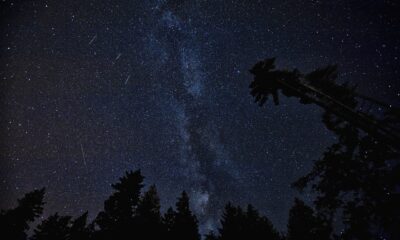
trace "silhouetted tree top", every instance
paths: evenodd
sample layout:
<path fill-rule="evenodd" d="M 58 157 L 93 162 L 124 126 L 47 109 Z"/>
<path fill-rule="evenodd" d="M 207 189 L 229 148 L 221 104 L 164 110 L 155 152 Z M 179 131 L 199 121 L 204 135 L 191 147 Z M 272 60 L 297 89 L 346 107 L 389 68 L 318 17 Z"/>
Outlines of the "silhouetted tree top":
<path fill-rule="evenodd" d="M 34 231 L 34 234 L 31 239 L 34 240 L 48 240 L 52 239 L 57 240 L 66 239 L 68 238 L 69 226 L 71 218 L 70 216 L 59 216 L 57 212 L 56 214 L 52 215 L 46 219 L 41 223 L 40 223 Z"/>
<path fill-rule="evenodd" d="M 155 216 L 158 217 L 160 216 L 160 200 L 158 196 L 157 190 L 155 185 L 151 185 L 148 191 L 144 193 L 144 195 L 139 201 L 139 203 L 136 211 L 136 215 L 140 216 L 141 215 L 146 215 L 150 214 Z"/>
<path fill-rule="evenodd" d="M 142 183 L 144 179 L 144 178 L 141 174 L 141 170 L 136 170 L 138 171 L 126 171 L 124 176 L 120 178 L 119 177 L 119 182 L 112 184 L 112 188 L 116 190 L 116 192 L 130 194 L 132 199 L 138 199 L 140 195 L 140 189 L 144 186 Z"/>
<path fill-rule="evenodd" d="M 43 210 L 43 205 L 45 204 L 43 200 L 45 191 L 45 188 L 43 188 L 39 190 L 33 190 L 35 191 L 26 194 L 23 198 L 18 200 L 18 206 L 15 210 L 21 211 L 22 214 L 24 214 L 25 219 L 30 222 L 34 221 L 36 217 L 38 217 L 42 214 Z"/>
<path fill-rule="evenodd" d="M 133 224 L 136 228 L 135 234 L 137 238 L 146 239 L 160 239 L 164 237 L 166 233 L 166 229 L 163 225 L 160 212 L 160 202 L 155 185 L 152 185 L 147 192 L 145 192 L 139 201 L 136 211 Z"/>
<path fill-rule="evenodd" d="M 330 239 L 331 230 L 329 224 L 322 219 L 316 216 L 312 208 L 308 206 L 302 201 L 296 198 L 294 204 L 290 210 L 288 224 L 287 229 L 287 240 L 304 240 L 313 239 L 326 240 Z"/>
<path fill-rule="evenodd" d="M 168 239 L 187 240 L 199 240 L 200 236 L 198 228 L 198 222 L 197 218 L 190 209 L 189 197 L 187 193 L 183 191 L 176 204 L 176 211 L 171 208 L 169 208 L 163 218 L 163 221 L 167 229 L 168 233 L 167 232 Z"/>
<path fill-rule="evenodd" d="M 88 213 L 86 210 L 86 212 L 77 218 L 72 221 L 71 224 L 69 231 L 69 239 L 71 240 L 88 239 L 91 237 L 91 233 L 94 231 L 93 226 L 91 223 L 88 227 L 87 222 L 88 217 Z"/>
<path fill-rule="evenodd" d="M 170 207 L 161 218 L 160 201 L 155 185 L 151 185 L 145 193 L 141 192 L 144 178 L 139 171 L 128 171 L 117 183 L 112 185 L 115 190 L 105 202 L 104 210 L 100 212 L 95 220 L 91 223 L 87 224 L 88 212 L 74 218 L 70 216 L 63 216 L 56 213 L 48 217 L 36 226 L 30 239 L 35 240 L 86 240 L 131 239 L 163 239 L 186 240 L 201 240 L 197 218 L 190 208 L 190 197 L 184 190 L 179 197 L 175 205 L 175 210 Z M 225 208 L 218 234 L 211 232 L 204 238 L 209 240 L 232 239 L 260 239 L 279 240 L 283 239 L 267 217 L 263 216 L 250 204 L 244 211 L 241 207 L 235 207 L 229 203 Z M 44 189 L 26 194 L 22 199 L 18 200 L 18 207 L 7 211 L 1 211 L 1 230 L 0 237 L 12 236 L 8 239 L 27 239 L 25 231 L 30 223 L 43 212 L 43 199 Z"/>
<path fill-rule="evenodd" d="M 163 223 L 165 226 L 168 232 L 172 231 L 174 227 L 175 221 L 176 212 L 174 211 L 172 207 L 170 207 L 166 212 L 163 217 L 162 219 Z"/>
<path fill-rule="evenodd" d="M 29 228 L 29 224 L 42 214 L 43 210 L 44 201 L 43 201 L 45 189 L 43 188 L 39 190 L 35 190 L 24 195 L 24 197 L 18 200 L 18 204 L 16 208 L 5 211 L 1 210 L 0 217 L 1 235 L 7 236 L 11 239 L 26 239 L 26 232 Z"/>
<path fill-rule="evenodd" d="M 228 203 L 222 216 L 221 223 L 221 228 L 219 228 L 219 236 L 216 238 L 221 240 L 236 239 L 261 239 L 278 240 L 283 239 L 267 217 L 260 216 L 258 212 L 252 205 L 248 205 L 247 210 L 243 211 L 241 207 L 235 207 L 230 203 Z M 215 237 L 214 235 L 209 237 Z"/>
<path fill-rule="evenodd" d="M 126 172 L 124 176 L 120 178 L 118 183 L 111 185 L 115 191 L 104 203 L 104 210 L 99 213 L 95 221 L 96 224 L 100 229 L 97 235 L 103 239 L 114 238 L 119 238 L 124 239 L 128 236 L 133 234 L 134 229 L 132 228 L 136 211 L 140 198 L 141 190 L 143 187 L 143 182 L 144 178 L 141 174 L 140 170 L 133 172 L 132 171 Z"/>
<path fill-rule="evenodd" d="M 261 105 L 266 102 L 268 95 L 272 95 L 276 104 L 278 104 L 278 91 L 288 97 L 293 96 L 299 98 L 301 103 L 306 104 L 314 103 L 325 109 L 322 120 L 326 127 L 338 136 L 338 142 L 329 147 L 322 157 L 316 161 L 311 172 L 294 183 L 294 186 L 301 190 L 308 186 L 318 194 L 314 202 L 319 216 L 326 222 L 331 223 L 340 210 L 345 228 L 341 237 L 345 239 L 375 239 L 379 238 L 396 239 L 400 238 L 400 230 L 394 226 L 400 225 L 400 205 L 393 202 L 400 202 L 400 165 L 399 160 L 400 140 L 399 136 L 400 113 L 399 109 L 368 97 L 356 93 L 355 88 L 345 84 L 336 84 L 337 72 L 336 66 L 329 66 L 312 72 L 308 74 L 303 74 L 298 71 L 276 70 L 274 63 L 275 59 L 267 59 L 256 64 L 250 72 L 254 74 L 254 80 L 250 85 L 251 93 Z M 385 115 L 373 115 L 368 112 L 362 112 L 363 108 L 359 104 L 360 99 L 385 109 Z M 305 214 L 308 210 L 297 201 L 297 206 L 293 210 L 293 215 L 299 208 Z M 307 215 L 294 214 L 305 218 Z"/>
<path fill-rule="evenodd" d="M 176 208 L 178 213 L 184 214 L 188 214 L 190 215 L 191 213 L 189 205 L 189 197 L 188 195 L 184 190 L 181 195 L 176 204 Z"/>
<path fill-rule="evenodd" d="M 73 221 L 71 216 L 61 216 L 56 213 L 50 216 L 44 220 L 37 226 L 31 239 L 34 240 L 72 240 L 89 239 L 91 230 L 86 224 L 87 218 L 87 212 L 82 215 L 74 220 Z"/>
<path fill-rule="evenodd" d="M 112 217 L 120 218 L 131 218 L 136 207 L 139 201 L 139 198 L 143 184 L 144 177 L 142 176 L 140 170 L 133 172 L 132 171 L 126 172 L 124 176 L 120 178 L 118 183 L 112 185 L 112 188 L 116 191 L 105 201 L 104 208 L 104 212 Z"/>
<path fill-rule="evenodd" d="M 356 87 L 351 87 L 348 83 L 340 84 L 337 83 L 337 66 L 334 65 L 321 68 L 307 74 L 303 74 L 295 68 L 293 71 L 275 69 L 275 57 L 258 62 L 250 71 L 254 76 L 254 80 L 250 83 L 251 94 L 261 107 L 268 99 L 271 94 L 275 104 L 279 105 L 279 92 L 288 97 L 298 97 L 301 103 L 306 104 L 314 103 L 326 110 L 325 115 L 333 114 L 337 117 L 352 124 L 352 126 L 361 129 L 372 136 L 399 150 L 400 150 L 400 130 L 399 126 L 400 114 L 400 109 L 363 95 L 356 92 Z M 367 111 L 361 112 L 359 105 L 360 99 L 363 103 L 366 101 L 370 104 L 377 105 L 386 110 L 384 118 L 378 118 Z M 327 125 L 328 129 L 331 126 Z"/>
<path fill-rule="evenodd" d="M 317 210 L 329 218 L 333 218 L 337 210 L 341 208 L 346 231 L 345 232 L 346 239 L 358 238 L 363 239 L 374 239 L 381 234 L 375 229 L 382 229 L 389 235 L 388 239 L 397 239 L 393 236 L 400 236 L 399 228 L 393 227 L 400 223 L 400 197 L 399 188 L 400 184 L 399 155 L 391 150 L 389 146 L 378 142 L 369 136 L 358 137 L 354 131 L 343 131 L 340 136 L 340 141 L 328 148 L 324 154 L 314 165 L 312 171 L 294 183 L 295 188 L 302 189 L 308 186 L 318 194 L 315 203 Z"/>

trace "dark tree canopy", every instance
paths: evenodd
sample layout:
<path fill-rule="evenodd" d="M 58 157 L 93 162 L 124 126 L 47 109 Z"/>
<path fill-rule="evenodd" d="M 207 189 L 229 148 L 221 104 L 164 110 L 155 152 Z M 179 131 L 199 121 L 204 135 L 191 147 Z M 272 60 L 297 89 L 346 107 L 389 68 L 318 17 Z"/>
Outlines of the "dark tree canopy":
<path fill-rule="evenodd" d="M 258 212 L 252 205 L 248 205 L 247 210 L 242 210 L 242 208 L 233 206 L 231 203 L 228 203 L 225 208 L 221 221 L 221 227 L 219 230 L 219 234 L 218 239 L 222 240 L 235 239 L 253 239 L 255 240 L 260 239 L 278 240 L 282 239 L 280 235 L 267 217 L 260 216 Z"/>
<path fill-rule="evenodd" d="M 160 211 L 160 200 L 157 193 L 156 186 L 152 185 L 147 192 L 144 193 L 139 202 L 136 211 L 134 223 L 137 227 L 136 228 L 136 235 L 141 237 L 144 239 L 159 239 L 166 235 L 166 231 L 164 225 L 163 227 Z"/>
<path fill-rule="evenodd" d="M 321 120 L 328 129 L 338 136 L 338 142 L 329 147 L 321 158 L 317 160 L 311 172 L 294 183 L 294 186 L 301 190 L 309 187 L 318 194 L 315 203 L 319 215 L 329 222 L 338 217 L 342 217 L 344 230 L 340 237 L 347 239 L 400 239 L 400 231 L 398 227 L 400 223 L 400 165 L 399 161 L 400 143 L 400 110 L 395 107 L 357 93 L 354 86 L 349 88 L 349 84 L 340 84 L 336 83 L 337 73 L 337 66 L 330 66 L 316 70 L 308 74 L 302 74 L 298 71 L 276 70 L 274 65 L 275 59 L 267 59 L 256 64 L 250 71 L 254 76 L 254 80 L 250 85 L 251 93 L 261 105 L 265 103 L 269 95 L 273 96 L 275 103 L 278 104 L 278 91 L 289 97 L 293 96 L 299 98 L 302 104 L 316 104 L 325 110 Z M 373 114 L 372 110 L 365 111 L 360 103 L 367 102 L 384 110 L 384 114 Z"/>
<path fill-rule="evenodd" d="M 308 206 L 302 201 L 296 198 L 294 204 L 291 209 L 289 213 L 289 217 L 287 231 L 287 240 L 304 240 L 313 239 L 328 240 L 331 233 L 331 230 L 329 224 L 315 214 L 313 209 Z"/>
<path fill-rule="evenodd" d="M 386 144 L 396 148 L 400 151 L 400 109 L 393 106 L 363 95 L 356 92 L 356 87 L 346 83 L 340 85 L 337 81 L 337 66 L 335 65 L 320 68 L 307 74 L 302 73 L 296 69 L 291 71 L 287 70 L 279 70 L 275 68 L 275 57 L 258 62 L 250 71 L 255 76 L 250 85 L 251 94 L 261 107 L 268 99 L 269 95 L 272 95 L 275 105 L 279 105 L 279 92 L 285 96 L 298 98 L 301 104 L 315 104 L 321 107 L 325 110 L 324 117 L 330 117 L 332 114 L 340 119 L 350 123 L 352 127 L 358 128 L 373 136 Z M 378 116 L 374 116 L 369 109 L 362 109 L 361 105 L 374 105 L 385 110 L 385 116 L 383 119 Z M 328 129 L 331 126 L 327 125 Z"/>
<path fill-rule="evenodd" d="M 101 211 L 91 224 L 87 224 L 88 212 L 74 219 L 70 216 L 63 216 L 56 213 L 48 217 L 39 223 L 34 230 L 32 235 L 29 239 L 36 240 L 78 240 L 125 239 L 165 239 L 200 240 L 197 217 L 191 212 L 189 201 L 189 195 L 183 191 L 176 204 L 176 210 L 169 208 L 166 212 L 163 217 L 161 216 L 160 201 L 155 185 L 151 185 L 147 191 L 142 194 L 143 182 L 144 178 L 138 170 L 134 172 L 130 171 L 120 178 L 118 183 L 112 185 L 114 192 L 105 202 L 104 207 L 104 211 Z M 42 214 L 43 208 L 43 204 L 44 189 L 40 189 L 29 193 L 19 200 L 16 208 L 1 212 L 0 218 L 2 239 L 28 239 L 26 233 L 29 228 L 29 224 Z"/>
<path fill-rule="evenodd" d="M 190 209 L 189 204 L 189 197 L 185 191 L 184 191 L 178 199 L 176 206 L 176 211 L 170 208 L 167 212 L 164 217 L 164 222 L 166 223 L 168 230 L 168 235 L 171 239 L 184 240 L 184 239 L 191 240 L 199 240 L 200 236 L 198 230 L 198 221 L 196 217 Z"/>
<path fill-rule="evenodd" d="M 60 240 L 67 239 L 69 234 L 69 230 L 71 218 L 70 216 L 59 216 L 57 213 L 45 219 L 41 224 L 40 223 L 34 231 L 34 236 L 30 239 L 35 240 L 51 240 L 49 239 Z"/>
<path fill-rule="evenodd" d="M 88 212 L 86 212 L 70 222 L 69 233 L 69 238 L 67 239 L 74 240 L 84 239 L 88 239 L 90 238 L 93 231 L 93 224 L 87 225 Z"/>
<path fill-rule="evenodd" d="M 37 226 L 31 239 L 34 240 L 70 240 L 89 239 L 91 230 L 86 224 L 87 218 L 87 212 L 82 215 L 74 220 L 69 216 L 61 216 L 57 213 L 48 217 L 48 218 L 44 220 Z"/>
<path fill-rule="evenodd" d="M 45 189 L 43 187 L 42 189 L 33 191 L 26 194 L 22 199 L 18 199 L 18 204 L 16 208 L 5 211 L 1 210 L 0 217 L 1 235 L 9 237 L 11 239 L 26 239 L 26 232 L 29 228 L 29 224 L 33 222 L 38 217 L 42 214 L 44 202 L 43 200 L 44 196 Z"/>
<path fill-rule="evenodd" d="M 116 191 L 104 202 L 104 211 L 99 213 L 95 221 L 96 224 L 100 229 L 98 236 L 105 239 L 114 238 L 116 237 L 122 239 L 127 238 L 134 233 L 134 229 L 132 228 L 134 221 L 134 215 L 140 199 L 140 195 L 143 184 L 144 177 L 142 176 L 140 170 L 133 172 L 126 172 L 125 176 L 121 177 L 118 183 L 112 185 L 112 188 Z"/>

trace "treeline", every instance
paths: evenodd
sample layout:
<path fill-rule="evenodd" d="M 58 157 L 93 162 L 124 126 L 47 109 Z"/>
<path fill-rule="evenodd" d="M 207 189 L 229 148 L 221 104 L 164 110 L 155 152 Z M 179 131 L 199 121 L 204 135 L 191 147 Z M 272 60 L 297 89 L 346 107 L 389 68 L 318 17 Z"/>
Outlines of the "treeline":
<path fill-rule="evenodd" d="M 83 240 L 88 239 L 92 240 L 119 239 L 155 239 L 198 240 L 202 238 L 199 232 L 198 221 L 195 215 L 189 207 L 189 196 L 185 191 L 180 195 L 174 208 L 169 208 L 163 215 L 160 210 L 160 201 L 155 185 L 150 186 L 147 191 L 143 191 L 143 177 L 140 170 L 127 172 L 117 183 L 112 185 L 114 192 L 104 203 L 104 208 L 90 224 L 87 212 L 75 218 L 68 216 L 63 216 L 56 213 L 43 220 L 33 229 L 33 233 L 28 237 L 30 225 L 40 217 L 43 212 L 45 189 L 36 190 L 26 194 L 23 198 L 19 199 L 17 207 L 9 210 L 2 210 L 0 214 L 1 239 L 26 240 L 24 239 L 39 240 Z M 271 240 L 296 239 L 323 239 L 329 236 L 330 228 L 322 224 L 311 208 L 307 206 L 297 198 L 290 212 L 287 235 L 280 234 L 268 218 L 261 215 L 251 204 L 244 208 L 227 203 L 220 221 L 220 226 L 216 232 L 211 232 L 203 238 L 210 240 L 241 239 L 267 239 Z"/>
<path fill-rule="evenodd" d="M 258 211 L 250 205 L 245 209 L 228 203 L 220 220 L 220 226 L 216 231 L 205 236 L 208 240 L 250 239 L 279 240 L 378 240 L 400 240 L 400 109 L 395 107 L 356 93 L 355 88 L 345 84 L 340 85 L 336 83 L 336 67 L 329 66 L 304 75 L 296 69 L 292 71 L 275 69 L 274 59 L 267 59 L 256 64 L 251 71 L 255 77 L 249 88 L 256 101 L 262 106 L 271 94 L 275 103 L 279 103 L 278 93 L 288 97 L 298 97 L 301 104 L 315 104 L 323 108 L 322 123 L 337 137 L 337 142 L 328 147 L 322 156 L 316 160 L 312 169 L 309 173 L 296 181 L 292 186 L 301 191 L 311 191 L 315 197 L 312 208 L 297 198 L 290 211 L 286 234 L 279 233 L 267 217 L 260 215 Z M 116 184 L 112 185 L 114 192 L 104 203 L 104 208 L 91 223 L 87 223 L 87 213 L 75 219 L 67 216 L 52 215 L 37 226 L 30 239 L 155 239 L 163 238 L 181 240 L 200 239 L 197 219 L 189 207 L 189 197 L 185 192 L 179 197 L 175 207 L 167 210 L 165 214 L 161 214 L 159 200 L 155 186 L 151 186 L 146 192 L 142 193 L 143 185 L 143 177 L 139 171 L 126 173 Z M 44 189 L 26 194 L 24 198 L 19 199 L 17 208 L 0 212 L 1 239 L 26 239 L 30 224 L 42 214 Z M 363 106 L 372 103 L 380 107 L 377 115 L 368 108 L 365 112 Z"/>

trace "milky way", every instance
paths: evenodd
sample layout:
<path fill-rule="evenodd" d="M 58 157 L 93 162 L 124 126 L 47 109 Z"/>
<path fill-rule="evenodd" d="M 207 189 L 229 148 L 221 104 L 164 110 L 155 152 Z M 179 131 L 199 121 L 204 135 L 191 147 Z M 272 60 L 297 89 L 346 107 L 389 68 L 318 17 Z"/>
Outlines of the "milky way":
<path fill-rule="evenodd" d="M 339 63 L 340 81 L 350 81 L 358 85 L 359 91 L 397 105 L 400 96 L 398 67 L 399 63 L 400 38 L 398 13 L 399 5 L 393 1 L 291 1 L 171 1 L 165 0 L 131 1 L 55 1 L 2 1 L 0 55 L 1 97 L 0 190 L 2 208 L 12 207 L 19 196 L 35 188 L 46 187 L 46 214 L 57 212 L 76 215 L 86 210 L 94 217 L 111 191 L 111 185 L 127 170 L 141 169 L 147 184 L 156 184 L 162 201 L 163 209 L 174 204 L 180 192 L 185 189 L 191 196 L 192 208 L 199 217 L 202 231 L 216 228 L 223 205 L 229 201 L 241 205 L 252 203 L 284 232 L 288 211 L 296 195 L 310 203 L 311 195 L 297 193 L 289 185 L 312 168 L 312 162 L 336 139 L 320 122 L 321 110 L 316 107 L 299 105 L 295 99 L 283 99 L 279 107 L 268 104 L 262 108 L 253 103 L 248 87 L 252 77 L 248 70 L 259 60 L 276 55 L 279 66 L 307 71 L 332 63 Z"/>

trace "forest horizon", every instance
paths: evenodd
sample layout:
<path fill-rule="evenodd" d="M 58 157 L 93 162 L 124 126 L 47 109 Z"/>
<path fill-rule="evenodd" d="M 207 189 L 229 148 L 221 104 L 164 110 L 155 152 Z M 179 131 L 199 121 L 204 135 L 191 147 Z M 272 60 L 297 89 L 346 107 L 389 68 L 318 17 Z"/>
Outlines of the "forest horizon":
<path fill-rule="evenodd" d="M 242 239 L 300 240 L 400 240 L 400 30 L 400 2 L 393 0 L 251 0 L 69 0 L 2 0 L 0 7 L 0 238 L 28 240 L 51 239 L 57 240 L 138 239 L 196 239 L 219 240 Z"/>

